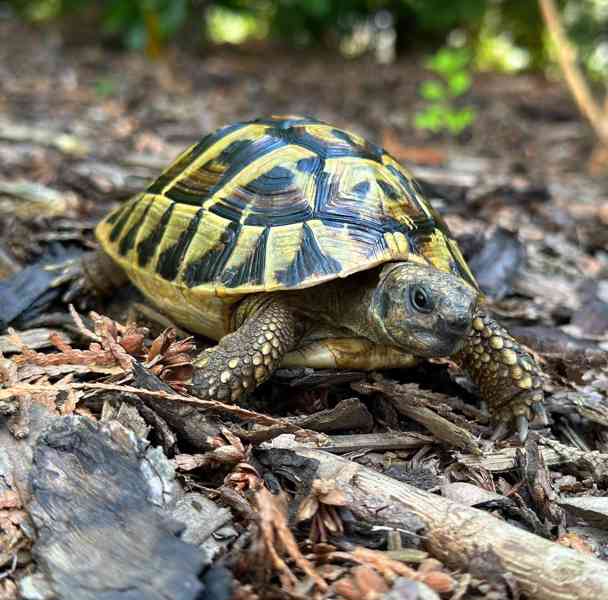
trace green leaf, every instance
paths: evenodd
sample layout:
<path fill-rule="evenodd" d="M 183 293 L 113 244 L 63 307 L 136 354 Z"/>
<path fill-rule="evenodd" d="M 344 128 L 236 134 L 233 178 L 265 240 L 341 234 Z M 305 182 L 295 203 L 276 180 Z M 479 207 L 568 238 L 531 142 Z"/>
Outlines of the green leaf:
<path fill-rule="evenodd" d="M 423 98 L 430 101 L 435 101 L 442 100 L 447 96 L 446 90 L 444 86 L 441 82 L 434 80 L 426 80 L 421 83 L 420 89 L 420 93 Z"/>
<path fill-rule="evenodd" d="M 426 63 L 427 68 L 440 74 L 447 77 L 456 72 L 464 69 L 468 64 L 470 60 L 470 51 L 466 48 L 454 48 L 444 47 L 435 53 Z"/>
<path fill-rule="evenodd" d="M 451 111 L 445 115 L 445 123 L 446 127 L 452 134 L 457 135 L 461 133 L 465 129 L 472 124 L 475 118 L 475 113 L 474 109 L 470 107 L 467 107 L 459 111 Z"/>
<path fill-rule="evenodd" d="M 416 113 L 414 120 L 414 126 L 419 129 L 429 130 L 436 133 L 442 129 L 444 121 L 445 109 L 439 105 L 433 105 L 423 111 Z"/>
<path fill-rule="evenodd" d="M 450 75 L 447 81 L 450 92 L 453 97 L 456 97 L 461 95 L 468 91 L 471 86 L 472 81 L 470 75 L 465 71 L 459 71 L 451 75 Z"/>

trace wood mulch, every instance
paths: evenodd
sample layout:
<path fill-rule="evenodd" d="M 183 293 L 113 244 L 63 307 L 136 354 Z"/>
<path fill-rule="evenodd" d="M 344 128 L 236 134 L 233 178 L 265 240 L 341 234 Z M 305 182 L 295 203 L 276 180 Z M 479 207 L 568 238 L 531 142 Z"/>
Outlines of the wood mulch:
<path fill-rule="evenodd" d="M 482 600 L 608 598 L 608 179 L 587 174 L 593 138 L 561 84 L 537 76 L 478 75 L 467 102 L 477 107 L 478 119 L 459 139 L 416 131 L 412 115 L 425 104 L 416 89 L 427 76 L 417 55 L 386 65 L 282 48 L 209 48 L 197 56 L 173 50 L 159 63 L 94 45 L 69 45 L 58 30 L 31 28 L 0 20 L 0 416 L 0 598 L 343 598 L 348 600 L 438 598 Z M 143 187 L 185 147 L 220 125 L 261 115 L 309 113 L 377 141 L 411 168 L 454 232 L 497 318 L 536 355 L 544 370 L 548 427 L 534 422 L 525 446 L 515 436 L 496 442 L 469 382 L 448 360 L 431 361 L 409 371 L 374 373 L 282 369 L 243 406 L 199 401 L 186 393 L 194 355 L 211 342 L 175 329 L 130 287 L 87 308 L 66 306 L 47 266 L 95 247 L 92 228 L 105 212 Z"/>

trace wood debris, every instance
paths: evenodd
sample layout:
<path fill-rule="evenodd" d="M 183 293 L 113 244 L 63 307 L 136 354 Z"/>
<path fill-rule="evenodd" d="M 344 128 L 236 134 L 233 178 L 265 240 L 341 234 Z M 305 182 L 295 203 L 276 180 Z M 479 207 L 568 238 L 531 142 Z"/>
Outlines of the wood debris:
<path fill-rule="evenodd" d="M 11 19 L 0 19 L 0 108 L 0 508 L 0 600 L 58 595 L 67 581 L 87 583 L 67 597 L 96 598 L 110 590 L 146 589 L 160 578 L 170 597 L 185 580 L 218 599 L 369 600 L 415 598 L 462 600 L 545 599 L 583 600 L 607 596 L 608 520 L 605 499 L 608 488 L 608 204 L 605 181 L 582 172 L 592 143 L 563 87 L 535 75 L 481 75 L 472 82 L 479 115 L 467 135 L 454 141 L 416 131 L 411 117 L 421 106 L 416 84 L 428 75 L 412 55 L 393 65 L 376 65 L 370 60 L 325 60 L 305 51 L 264 53 L 258 46 L 194 56 L 175 48 L 156 78 L 149 62 L 87 43 L 84 47 L 62 43 L 62 30 L 46 35 L 42 28 L 26 28 Z M 377 374 L 355 371 L 281 369 L 243 405 L 198 400 L 189 393 L 193 357 L 209 343 L 175 327 L 131 289 L 92 303 L 93 312 L 65 308 L 57 263 L 76 265 L 82 253 L 94 248 L 93 228 L 103 214 L 146 186 L 182 149 L 222 124 L 273 112 L 311 114 L 380 142 L 411 167 L 422 188 L 449 225 L 487 295 L 488 308 L 537 356 L 548 376 L 545 385 L 549 424 L 534 423 L 525 447 L 512 438 L 491 442 L 491 425 L 470 384 L 450 361 L 429 361 L 411 370 Z M 72 554 L 77 541 L 79 561 L 54 561 Z M 133 502 L 127 511 L 120 502 L 132 493 Z"/>

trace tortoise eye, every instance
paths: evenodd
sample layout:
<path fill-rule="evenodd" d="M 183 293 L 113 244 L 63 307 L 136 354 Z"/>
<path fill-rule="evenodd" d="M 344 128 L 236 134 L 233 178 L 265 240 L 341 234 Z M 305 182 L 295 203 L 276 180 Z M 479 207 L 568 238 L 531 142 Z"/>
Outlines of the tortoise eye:
<path fill-rule="evenodd" d="M 415 310 L 424 313 L 428 313 L 432 311 L 433 305 L 430 291 L 422 285 L 414 285 L 410 287 L 410 301 Z"/>

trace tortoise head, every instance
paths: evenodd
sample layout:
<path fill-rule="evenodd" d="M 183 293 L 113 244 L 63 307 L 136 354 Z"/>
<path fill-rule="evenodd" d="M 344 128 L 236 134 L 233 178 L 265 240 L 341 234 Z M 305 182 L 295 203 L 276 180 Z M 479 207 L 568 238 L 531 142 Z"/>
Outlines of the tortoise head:
<path fill-rule="evenodd" d="M 379 282 L 374 292 L 369 310 L 371 322 L 382 340 L 421 357 L 449 356 L 459 349 L 471 326 L 479 292 L 458 277 L 431 266 L 410 262 L 388 264 L 382 271 Z"/>

